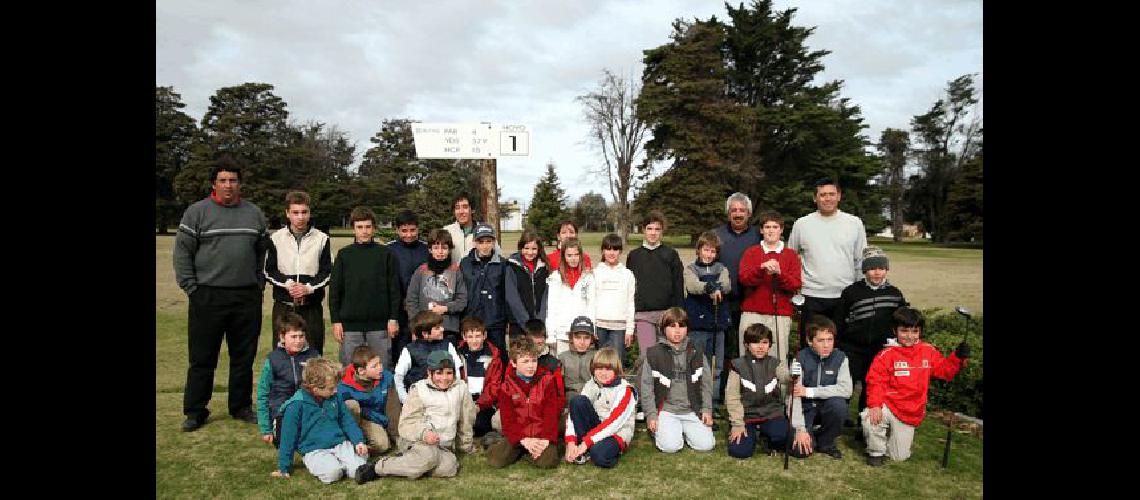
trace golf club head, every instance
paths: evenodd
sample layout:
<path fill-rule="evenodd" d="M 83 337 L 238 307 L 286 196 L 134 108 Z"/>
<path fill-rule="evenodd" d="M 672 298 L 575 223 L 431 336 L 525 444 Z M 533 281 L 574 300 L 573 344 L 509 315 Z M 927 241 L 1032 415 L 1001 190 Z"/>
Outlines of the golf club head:
<path fill-rule="evenodd" d="M 955 309 L 956 312 L 968 318 L 972 317 L 971 316 L 970 312 L 966 307 L 962 306 L 957 306 Z"/>
<path fill-rule="evenodd" d="M 804 296 L 802 294 L 796 293 L 790 300 L 793 305 L 797 307 L 801 307 L 804 304 L 805 300 Z"/>

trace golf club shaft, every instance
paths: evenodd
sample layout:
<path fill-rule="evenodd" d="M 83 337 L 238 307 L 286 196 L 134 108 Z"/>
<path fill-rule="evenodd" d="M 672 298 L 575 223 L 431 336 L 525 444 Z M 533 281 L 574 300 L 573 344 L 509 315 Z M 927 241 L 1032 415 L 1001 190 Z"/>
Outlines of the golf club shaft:
<path fill-rule="evenodd" d="M 793 440 L 794 440 L 794 430 L 792 426 L 792 417 L 794 409 L 795 396 L 794 395 L 794 388 L 798 380 L 798 375 L 791 375 L 791 381 L 789 385 L 790 389 L 789 393 L 791 394 L 790 398 L 788 416 L 788 424 L 785 444 L 784 465 L 783 463 L 784 470 L 787 470 L 789 465 L 789 457 Z"/>

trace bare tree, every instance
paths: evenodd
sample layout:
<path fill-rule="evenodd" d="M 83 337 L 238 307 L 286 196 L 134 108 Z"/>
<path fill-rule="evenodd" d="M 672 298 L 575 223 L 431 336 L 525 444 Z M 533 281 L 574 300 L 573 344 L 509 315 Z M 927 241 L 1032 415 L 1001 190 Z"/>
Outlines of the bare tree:
<path fill-rule="evenodd" d="M 641 88 L 640 79 L 619 77 L 608 69 L 603 69 L 603 77 L 595 90 L 575 98 L 583 104 L 585 116 L 590 126 L 590 142 L 601 151 L 604 163 L 591 173 L 606 176 L 608 186 L 616 208 L 618 234 L 625 242 L 630 226 L 630 214 L 629 197 L 636 181 L 645 179 L 647 172 L 635 177 L 635 169 L 648 170 L 648 162 L 635 166 L 636 160 L 643 155 L 647 129 L 646 123 L 637 118 L 637 101 Z"/>

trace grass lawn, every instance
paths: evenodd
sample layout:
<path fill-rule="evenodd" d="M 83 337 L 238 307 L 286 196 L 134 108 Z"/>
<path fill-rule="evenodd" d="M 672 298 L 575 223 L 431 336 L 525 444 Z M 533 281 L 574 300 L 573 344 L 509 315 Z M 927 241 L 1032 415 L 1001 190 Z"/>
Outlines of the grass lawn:
<path fill-rule="evenodd" d="M 306 472 L 298 456 L 294 462 L 294 477 L 285 481 L 268 477 L 275 467 L 276 449 L 258 440 L 255 426 L 231 419 L 225 411 L 229 355 L 223 347 L 216 375 L 209 423 L 194 433 L 180 433 L 182 394 L 186 369 L 186 298 L 174 283 L 171 259 L 173 236 L 158 236 L 156 244 L 156 497 L 252 496 L 267 497 L 308 496 L 357 497 L 387 495 L 402 497 L 499 497 L 540 495 L 558 497 L 747 496 L 848 498 L 853 497 L 980 497 L 982 493 L 982 439 L 961 431 L 954 436 L 950 468 L 940 468 L 946 425 L 930 416 L 917 431 L 911 459 L 876 469 L 864 465 L 862 450 L 851 429 L 845 429 L 838 443 L 845 456 L 840 462 L 819 454 L 804 460 L 792 459 L 788 472 L 782 469 L 782 457 L 757 456 L 743 462 L 725 455 L 726 421 L 722 421 L 716 449 L 707 454 L 688 450 L 668 456 L 657 451 L 641 423 L 630 448 L 614 470 L 564 464 L 554 471 L 540 471 L 524 461 L 502 470 L 489 469 L 482 456 L 460 456 L 461 471 L 457 478 L 409 480 L 389 477 L 360 487 L 347 480 L 326 487 Z M 891 278 L 917 307 L 951 307 L 959 303 L 981 312 L 981 250 L 936 248 L 926 243 L 880 243 L 891 258 Z M 255 368 L 269 351 L 269 296 L 266 292 L 265 319 Z M 589 253 L 598 257 L 602 233 L 583 234 Z M 674 243 L 685 262 L 694 258 L 686 240 Z M 505 249 L 516 249 L 518 233 L 505 233 Z M 336 352 L 336 341 L 328 333 L 324 352 Z M 335 237 L 333 251 L 350 242 L 349 237 Z"/>

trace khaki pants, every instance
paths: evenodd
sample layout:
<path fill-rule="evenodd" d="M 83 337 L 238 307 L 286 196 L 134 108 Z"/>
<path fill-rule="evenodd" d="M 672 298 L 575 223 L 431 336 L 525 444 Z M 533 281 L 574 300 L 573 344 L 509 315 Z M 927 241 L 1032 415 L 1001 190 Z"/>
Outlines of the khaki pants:
<path fill-rule="evenodd" d="M 363 418 L 360 406 L 357 400 L 346 400 L 345 405 L 353 415 L 355 420 L 362 431 L 366 439 L 370 454 L 379 454 L 389 449 L 391 445 L 387 430 L 381 425 Z M 392 425 L 391 420 L 389 425 Z"/>
<path fill-rule="evenodd" d="M 494 443 L 486 452 L 488 465 L 495 468 L 502 468 L 515 462 L 524 454 L 534 465 L 540 468 L 557 468 L 560 456 L 557 445 L 552 441 L 538 458 L 534 459 L 521 444 L 513 446 L 505 439 Z"/>
<path fill-rule="evenodd" d="M 740 355 L 744 355 L 747 351 L 743 341 L 745 329 L 753 324 L 760 323 L 768 327 L 773 333 L 773 342 L 768 355 L 775 357 L 786 365 L 787 353 L 797 351 L 788 345 L 790 330 L 792 319 L 787 316 L 779 316 L 767 315 L 750 312 L 742 312 L 738 336 L 738 347 Z M 779 328 L 777 332 L 777 320 Z"/>
<path fill-rule="evenodd" d="M 450 451 L 435 445 L 429 445 L 419 442 L 407 446 L 397 455 L 384 457 L 378 460 L 373 468 L 379 476 L 400 476 L 414 479 L 427 474 L 433 477 L 452 477 L 456 475 L 459 467 L 456 456 Z"/>
<path fill-rule="evenodd" d="M 882 407 L 883 418 L 879 425 L 871 425 L 868 414 L 870 409 L 863 409 L 860 413 L 867 451 L 870 456 L 881 456 L 885 454 L 893 461 L 903 461 L 910 457 L 915 428 L 897 419 L 884 403 Z"/>

